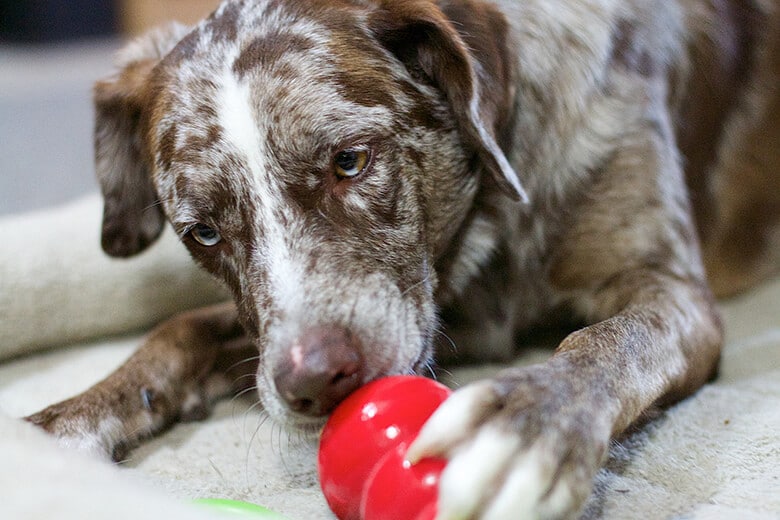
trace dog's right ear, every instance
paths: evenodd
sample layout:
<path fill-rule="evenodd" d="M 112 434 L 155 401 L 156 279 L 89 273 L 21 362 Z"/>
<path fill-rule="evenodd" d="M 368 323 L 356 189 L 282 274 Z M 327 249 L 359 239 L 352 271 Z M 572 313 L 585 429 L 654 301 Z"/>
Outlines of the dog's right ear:
<path fill-rule="evenodd" d="M 131 42 L 121 50 L 117 58 L 119 72 L 110 78 L 97 82 L 94 88 L 95 119 L 94 138 L 96 171 L 104 200 L 101 246 L 108 255 L 119 257 L 131 256 L 148 247 L 160 234 L 164 225 L 164 215 L 151 179 L 150 159 L 146 150 L 143 123 L 145 112 L 149 107 L 150 78 L 153 68 L 181 39 L 189 29 L 177 24 L 173 24 L 162 29 L 155 30 Z"/>
<path fill-rule="evenodd" d="M 464 1 L 449 4 L 450 10 L 458 12 L 460 20 L 450 20 L 439 5 L 448 3 L 431 0 L 382 0 L 368 22 L 372 32 L 381 43 L 414 73 L 420 74 L 438 88 L 450 104 L 464 140 L 476 153 L 479 163 L 504 193 L 516 200 L 528 201 L 528 196 L 517 175 L 497 141 L 496 134 L 498 122 L 511 107 L 503 102 L 508 100 L 510 89 L 508 85 L 509 76 L 500 59 L 507 20 L 487 1 Z M 470 36 L 472 46 L 468 45 L 456 27 Z M 477 57 L 478 53 L 486 60 L 481 64 Z"/>

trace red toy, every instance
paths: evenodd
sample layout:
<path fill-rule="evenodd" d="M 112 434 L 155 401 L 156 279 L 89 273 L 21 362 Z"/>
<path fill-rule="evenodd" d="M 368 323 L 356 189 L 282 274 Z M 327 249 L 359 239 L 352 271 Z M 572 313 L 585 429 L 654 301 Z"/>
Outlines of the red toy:
<path fill-rule="evenodd" d="M 396 520 L 400 519 L 419 520 L 433 520 L 436 513 L 436 503 L 439 477 L 446 464 L 446 460 L 435 458 L 425 459 L 414 465 L 403 459 L 407 448 L 403 444 L 382 457 L 365 483 L 360 506 L 360 513 L 363 520 Z"/>
<path fill-rule="evenodd" d="M 340 520 L 383 520 L 388 519 L 431 520 L 435 517 L 438 477 L 446 463 L 440 459 L 425 459 L 414 465 L 403 460 L 406 451 L 427 419 L 451 393 L 449 389 L 433 380 L 416 376 L 394 376 L 374 381 L 355 391 L 333 412 L 322 433 L 318 458 L 320 481 L 326 500 Z"/>

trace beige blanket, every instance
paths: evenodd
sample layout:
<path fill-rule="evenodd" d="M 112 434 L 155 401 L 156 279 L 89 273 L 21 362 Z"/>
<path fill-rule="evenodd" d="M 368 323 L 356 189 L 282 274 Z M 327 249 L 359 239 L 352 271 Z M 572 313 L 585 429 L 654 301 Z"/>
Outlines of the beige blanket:
<path fill-rule="evenodd" d="M 194 497 L 224 497 L 252 501 L 279 511 L 292 520 L 332 519 L 318 490 L 313 449 L 267 421 L 251 397 L 223 402 L 206 422 L 179 425 L 131 453 L 127 462 L 117 467 L 58 449 L 52 441 L 16 418 L 88 387 L 125 359 L 151 324 L 178 310 L 223 298 L 225 293 L 192 266 L 186 254 L 168 231 L 161 242 L 139 258 L 123 261 L 107 259 L 99 250 L 100 203 L 97 197 L 89 197 L 62 208 L 0 219 L 0 430 L 0 519 L 208 518 L 188 502 Z M 736 300 L 723 304 L 728 336 L 720 378 L 613 448 L 585 511 L 585 518 L 631 519 L 664 518 L 724 519 L 780 519 L 780 280 L 775 280 Z M 457 385 L 490 372 L 493 366 L 457 371 L 449 383 Z M 536 361 L 549 352 L 531 347 L 517 363 Z"/>

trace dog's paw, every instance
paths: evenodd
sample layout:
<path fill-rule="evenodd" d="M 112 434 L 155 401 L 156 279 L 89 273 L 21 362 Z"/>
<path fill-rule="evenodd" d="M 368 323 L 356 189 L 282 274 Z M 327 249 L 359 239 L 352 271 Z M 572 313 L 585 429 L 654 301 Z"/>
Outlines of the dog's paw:
<path fill-rule="evenodd" d="M 173 388 L 169 387 L 167 392 L 160 390 L 161 384 L 129 385 L 125 380 L 105 381 L 70 399 L 54 404 L 24 419 L 39 427 L 55 437 L 61 446 L 117 462 L 125 459 L 128 451 L 148 436 L 177 421 L 190 421 L 201 420 L 209 415 L 215 397 L 225 394 L 230 387 L 222 375 L 206 379 L 202 384 L 191 384 Z"/>
<path fill-rule="evenodd" d="M 568 518 L 578 512 L 590 492 L 593 477 L 603 461 L 609 441 L 612 426 L 587 398 L 577 394 L 570 381 L 555 379 L 561 375 L 543 365 L 510 372 L 497 379 L 475 383 L 456 392 L 433 415 L 407 453 L 407 458 L 413 462 L 428 456 L 445 456 L 450 460 L 441 477 L 439 495 L 439 520 L 503 520 L 543 518 Z"/>
<path fill-rule="evenodd" d="M 116 462 L 124 457 L 124 449 L 120 441 L 123 431 L 122 423 L 118 418 L 110 415 L 102 416 L 92 407 L 77 398 L 73 398 L 50 406 L 39 412 L 24 418 L 29 422 L 42 429 L 53 436 L 61 446 L 87 454 L 93 457 Z"/>

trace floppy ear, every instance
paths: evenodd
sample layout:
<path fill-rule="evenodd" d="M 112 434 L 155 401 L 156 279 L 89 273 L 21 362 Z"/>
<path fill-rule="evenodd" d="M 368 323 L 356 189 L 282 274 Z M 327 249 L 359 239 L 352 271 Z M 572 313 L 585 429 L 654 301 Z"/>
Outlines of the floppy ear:
<path fill-rule="evenodd" d="M 527 202 L 528 198 L 516 173 L 509 163 L 496 138 L 498 127 L 504 124 L 509 111 L 509 74 L 505 58 L 506 50 L 501 39 L 505 36 L 507 24 L 502 15 L 486 3 L 472 0 L 451 3 L 448 14 L 458 17 L 457 21 L 451 19 L 432 0 L 383 0 L 380 8 L 372 14 L 371 27 L 378 40 L 413 72 L 421 72 L 442 92 L 453 109 L 461 133 L 467 144 L 474 149 L 483 167 L 502 190 L 514 199 Z M 456 25 L 469 37 L 468 47 L 456 29 Z"/>
<path fill-rule="evenodd" d="M 120 70 L 115 76 L 96 83 L 94 90 L 95 120 L 94 137 L 96 172 L 104 199 L 104 207 L 101 246 L 110 256 L 125 257 L 133 255 L 149 246 L 162 233 L 164 218 L 151 178 L 150 159 L 145 148 L 143 130 L 144 111 L 148 109 L 149 81 L 152 69 L 175 45 L 184 35 L 187 29 L 179 25 L 172 25 L 162 29 L 153 31 L 128 44 L 119 54 L 117 59 Z"/>

